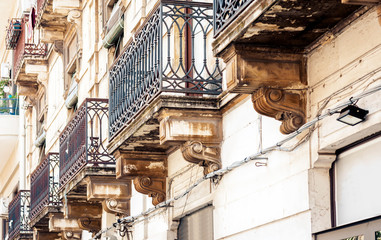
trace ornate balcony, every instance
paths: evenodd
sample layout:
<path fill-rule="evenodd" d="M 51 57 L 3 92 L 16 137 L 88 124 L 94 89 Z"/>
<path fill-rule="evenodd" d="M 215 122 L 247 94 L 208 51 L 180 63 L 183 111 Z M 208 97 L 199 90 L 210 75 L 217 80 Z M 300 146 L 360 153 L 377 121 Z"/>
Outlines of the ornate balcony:
<path fill-rule="evenodd" d="M 27 18 L 23 18 L 21 22 L 21 32 L 13 53 L 13 69 L 12 73 L 13 75 L 13 79 L 22 87 L 19 91 L 19 95 L 27 95 L 33 93 L 37 91 L 37 79 L 38 75 L 34 73 L 26 72 L 26 66 L 37 65 L 46 65 L 46 61 L 45 59 L 47 52 L 47 45 L 43 43 L 34 43 L 30 40 L 27 39 Z M 29 89 L 26 92 L 25 89 Z"/>
<path fill-rule="evenodd" d="M 59 155 L 60 161 L 60 184 L 61 188 L 65 188 L 70 181 L 77 177 L 80 172 L 85 169 L 91 169 L 88 171 L 94 171 L 94 174 L 103 168 L 108 168 L 112 171 L 115 165 L 115 160 L 113 156 L 109 154 L 104 144 L 107 129 L 108 109 L 108 99 L 95 99 L 87 98 L 78 109 L 76 113 L 62 132 L 60 136 L 60 151 Z"/>
<path fill-rule="evenodd" d="M 106 140 L 107 133 L 108 113 L 108 99 L 101 99 L 87 98 L 82 104 L 60 135 L 60 153 L 59 151 L 60 164 L 59 179 L 61 196 L 65 196 L 66 205 L 68 210 L 64 218 L 58 215 L 50 222 L 53 229 L 68 230 L 61 223 L 67 219 L 74 219 L 78 222 L 76 231 L 82 229 L 92 231 L 96 231 L 100 229 L 100 225 L 102 213 L 102 203 L 106 211 L 122 214 L 129 214 L 129 201 L 131 193 L 131 186 L 130 181 L 117 181 L 115 177 L 115 158 L 109 154 L 104 144 Z M 71 230 L 72 224 L 69 220 L 67 226 Z M 107 205 L 113 200 L 112 206 Z"/>
<path fill-rule="evenodd" d="M 152 203 L 157 204 L 165 199 L 165 179 L 167 172 L 166 164 L 167 150 L 174 146 L 178 147 L 188 141 L 197 141 L 202 152 L 207 148 L 213 156 L 206 160 L 202 153 L 193 159 L 187 158 L 189 162 L 198 163 L 210 170 L 220 167 L 218 147 L 221 139 L 220 129 L 221 117 L 218 108 L 217 96 L 222 92 L 222 76 L 217 59 L 212 56 L 211 50 L 208 39 L 211 40 L 213 24 L 212 4 L 203 2 L 175 1 L 162 0 L 151 12 L 136 34 L 130 40 L 123 52 L 110 69 L 110 108 L 109 131 L 110 141 L 109 148 L 117 159 L 117 179 L 132 179 L 137 190 L 152 197 Z M 194 145 L 189 143 L 187 148 Z"/>
<path fill-rule="evenodd" d="M 31 210 L 30 215 L 31 223 L 31 227 L 43 227 L 47 228 L 48 224 L 48 214 L 52 212 L 59 212 L 61 204 L 59 193 L 59 153 L 49 153 L 32 174 L 31 177 Z"/>
<path fill-rule="evenodd" d="M 321 1 L 287 0 L 283 1 L 269 0 L 230 0 L 226 1 L 214 0 L 214 38 L 213 47 L 214 55 L 222 58 L 226 64 L 227 81 L 228 92 L 251 94 L 255 110 L 262 114 L 283 121 L 280 130 L 283 134 L 288 134 L 298 129 L 306 120 L 306 98 L 307 78 L 306 63 L 304 55 L 331 37 L 329 34 L 340 32 L 347 24 L 363 14 L 369 8 L 356 5 L 343 4 L 347 2 L 361 2 L 359 1 L 341 1 L 331 0 Z"/>
<path fill-rule="evenodd" d="M 9 21 L 9 24 L 7 28 L 6 43 L 6 49 L 9 50 L 14 50 L 16 46 L 22 30 L 21 25 L 23 19 L 19 18 L 14 18 Z"/>
<path fill-rule="evenodd" d="M 200 95 L 198 96 L 219 95 L 222 91 L 222 77 L 217 60 L 208 56 L 207 36 L 212 27 L 212 5 L 205 3 L 188 3 L 177 1 L 161 1 L 160 5 L 149 16 L 143 26 L 125 48 L 124 52 L 110 69 L 110 125 L 109 134 L 112 138 L 141 111 L 160 94 L 169 93 L 179 96 Z"/>
<path fill-rule="evenodd" d="M 14 198 L 9 205 L 9 231 L 8 229 L 9 236 L 9 240 L 22 239 L 33 239 L 33 232 L 29 226 L 30 218 L 29 220 L 30 204 L 30 191 L 25 190 L 21 190 Z"/>

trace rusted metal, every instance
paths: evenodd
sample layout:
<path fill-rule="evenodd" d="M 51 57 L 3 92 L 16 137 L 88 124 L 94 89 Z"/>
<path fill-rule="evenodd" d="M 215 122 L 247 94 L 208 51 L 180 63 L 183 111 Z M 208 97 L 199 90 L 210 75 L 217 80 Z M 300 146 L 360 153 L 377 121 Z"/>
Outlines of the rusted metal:
<path fill-rule="evenodd" d="M 21 26 L 22 22 L 22 19 L 20 18 L 13 18 L 9 20 L 9 24 L 7 28 L 6 41 L 6 49 L 9 50 L 13 50 L 15 49 L 22 30 Z"/>
<path fill-rule="evenodd" d="M 42 58 L 46 56 L 47 52 L 47 45 L 44 43 L 38 43 L 28 42 L 26 38 L 26 31 L 27 17 L 25 17 L 21 22 L 21 31 L 20 36 L 17 42 L 16 46 L 14 50 L 13 60 L 13 64 L 14 68 L 12 72 L 13 72 L 13 79 L 17 79 L 16 78 L 22 66 L 25 59 L 26 58 Z"/>
<path fill-rule="evenodd" d="M 60 160 L 60 187 L 62 188 L 86 166 L 98 167 L 115 165 L 115 158 L 109 154 L 103 143 L 107 134 L 107 130 L 106 129 L 108 121 L 108 99 L 103 99 L 87 98 L 78 109 L 76 113 L 60 135 L 60 150 L 59 154 Z"/>
<path fill-rule="evenodd" d="M 33 232 L 29 226 L 30 218 L 29 220 L 30 202 L 30 190 L 22 190 L 18 192 L 18 193 L 9 205 L 9 231 L 8 229 L 9 235 L 9 240 L 18 239 L 33 239 Z"/>
<path fill-rule="evenodd" d="M 31 175 L 31 208 L 30 219 L 34 220 L 33 219 L 37 217 L 39 213 L 43 211 L 47 207 L 58 207 L 62 205 L 58 192 L 59 188 L 59 153 L 49 153 L 36 169 Z"/>

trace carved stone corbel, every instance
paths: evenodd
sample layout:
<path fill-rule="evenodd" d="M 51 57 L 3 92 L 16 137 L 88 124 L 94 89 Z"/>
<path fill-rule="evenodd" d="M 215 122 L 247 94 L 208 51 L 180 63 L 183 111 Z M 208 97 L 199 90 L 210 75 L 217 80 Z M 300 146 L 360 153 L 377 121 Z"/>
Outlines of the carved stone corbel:
<path fill-rule="evenodd" d="M 77 32 L 78 50 L 81 49 L 82 49 L 82 24 L 81 11 L 77 10 L 71 10 L 68 14 L 67 18 L 68 22 L 73 23 L 75 27 Z"/>
<path fill-rule="evenodd" d="M 166 194 L 166 179 L 161 177 L 154 177 L 140 176 L 135 178 L 134 177 L 133 183 L 134 181 L 135 189 L 139 192 L 147 195 L 152 198 L 152 202 L 154 206 L 165 200 Z"/>
<path fill-rule="evenodd" d="M 130 200 L 129 200 L 111 198 L 103 201 L 102 204 L 104 210 L 109 213 L 115 214 L 119 214 L 126 215 L 124 216 L 130 215 Z"/>
<path fill-rule="evenodd" d="M 64 54 L 63 53 L 64 43 L 63 45 L 63 40 L 55 40 L 53 43 L 53 50 L 59 54 L 60 55 Z"/>
<path fill-rule="evenodd" d="M 62 238 L 66 240 L 70 240 L 81 239 L 81 232 L 69 231 L 63 231 L 62 234 Z"/>
<path fill-rule="evenodd" d="M 117 179 L 132 179 L 136 190 L 153 198 L 152 203 L 156 205 L 165 199 L 166 193 L 167 159 L 166 161 L 167 156 L 165 152 L 161 152 L 127 151 L 119 150 L 113 153 L 116 159 L 116 175 Z"/>
<path fill-rule="evenodd" d="M 207 146 L 201 142 L 195 141 L 188 141 L 182 145 L 181 149 L 184 159 L 191 163 L 198 164 L 204 167 L 204 173 L 205 175 L 221 168 L 220 147 L 218 146 Z"/>
<path fill-rule="evenodd" d="M 96 232 L 100 230 L 101 228 L 101 219 L 92 218 L 86 217 L 82 218 L 79 218 L 78 220 L 78 224 L 81 229 L 86 230 L 90 232 Z"/>
<path fill-rule="evenodd" d="M 160 138 L 161 144 L 181 146 L 182 153 L 185 160 L 204 167 L 204 174 L 207 174 L 221 168 L 222 166 L 220 156 L 220 148 L 219 146 L 222 140 L 222 119 L 221 114 L 217 111 L 195 111 L 173 110 L 165 109 L 160 114 Z"/>
<path fill-rule="evenodd" d="M 305 90 L 288 90 L 282 89 L 260 88 L 256 92 L 252 94 L 252 100 L 254 108 L 260 114 L 274 118 L 282 122 L 280 129 L 281 133 L 286 134 L 292 133 L 298 129 L 304 124 L 306 120 L 305 111 Z"/>

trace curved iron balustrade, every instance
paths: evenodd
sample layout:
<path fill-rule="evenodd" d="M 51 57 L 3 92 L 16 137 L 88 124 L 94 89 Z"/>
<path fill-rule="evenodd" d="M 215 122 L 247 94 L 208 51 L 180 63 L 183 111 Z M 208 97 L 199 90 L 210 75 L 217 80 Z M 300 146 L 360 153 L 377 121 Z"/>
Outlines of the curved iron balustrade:
<path fill-rule="evenodd" d="M 256 0 L 214 0 L 214 35 L 215 37 L 233 20 L 246 8 L 246 6 Z"/>
<path fill-rule="evenodd" d="M 55 207 L 61 206 L 61 202 L 59 196 L 59 157 L 59 153 L 49 153 L 36 169 L 31 175 L 31 206 L 30 219 L 36 218 L 39 213 L 42 212 L 45 208 L 50 206 Z"/>
<path fill-rule="evenodd" d="M 211 95 L 219 95 L 222 91 L 222 76 L 217 59 L 212 56 L 210 44 L 207 44 L 208 33 L 212 31 L 213 26 L 212 5 L 208 3 L 162 0 L 158 6 L 152 12 L 135 36 L 129 43 L 110 70 L 110 104 L 109 135 L 112 139 L 119 130 L 158 95 L 163 92 L 169 92 L 173 94 L 202 96 Z"/>
<path fill-rule="evenodd" d="M 31 239 L 33 233 L 29 225 L 30 219 L 29 220 L 30 202 L 30 190 L 21 190 L 10 203 L 8 209 L 9 207 L 9 238 L 10 240 L 19 238 L 23 238 L 27 236 Z"/>
<path fill-rule="evenodd" d="M 81 105 L 74 116 L 64 129 L 60 136 L 60 150 L 59 154 L 60 166 L 60 187 L 63 188 L 67 182 L 77 175 L 85 166 L 90 165 L 96 167 L 102 165 L 115 165 L 115 159 L 107 150 L 103 143 L 107 133 L 103 129 L 107 127 L 108 115 L 108 99 L 101 99 L 87 98 Z"/>

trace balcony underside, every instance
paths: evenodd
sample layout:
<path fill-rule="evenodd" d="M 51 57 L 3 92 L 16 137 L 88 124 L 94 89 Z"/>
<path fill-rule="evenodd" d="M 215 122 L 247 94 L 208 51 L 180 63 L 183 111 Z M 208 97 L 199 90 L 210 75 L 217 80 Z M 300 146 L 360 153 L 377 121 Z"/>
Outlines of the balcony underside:
<path fill-rule="evenodd" d="M 318 39 L 325 33 L 341 22 L 345 25 L 345 18 L 349 21 L 351 17 L 359 17 L 353 13 L 358 12 L 360 13 L 368 8 L 357 5 L 342 4 L 337 0 L 314 1 L 298 0 L 293 0 L 273 1 L 263 0 L 261 1 L 253 1 L 235 17 L 231 17 L 228 21 L 222 21 L 220 29 L 217 33 L 216 41 L 214 43 L 214 51 L 217 55 L 232 42 L 248 44 L 260 46 L 294 49 L 299 50 L 304 50 Z"/>
<path fill-rule="evenodd" d="M 87 184 L 88 182 L 87 177 L 92 176 L 98 176 L 106 178 L 115 178 L 115 167 L 107 167 L 103 168 L 101 167 L 85 166 L 81 171 L 76 174 L 74 178 L 69 181 L 61 190 L 60 193 L 62 199 L 65 195 L 73 199 L 86 199 L 87 197 Z"/>
<path fill-rule="evenodd" d="M 61 206 L 47 206 L 33 219 L 31 219 L 30 224 L 30 226 L 32 226 L 36 228 L 40 228 L 47 229 L 49 225 L 49 213 L 58 213 L 62 212 Z"/>
<path fill-rule="evenodd" d="M 117 150 L 136 152 L 141 152 L 164 153 L 169 150 L 170 145 L 164 145 L 160 144 L 159 114 L 161 110 L 168 109 L 177 110 L 181 113 L 187 110 L 218 110 L 218 101 L 214 98 L 183 97 L 166 95 L 160 95 L 129 123 L 126 123 L 110 142 L 108 148 L 111 153 Z"/>
<path fill-rule="evenodd" d="M 53 1 L 51 0 L 46 0 L 46 2 L 41 10 L 43 12 L 38 16 L 37 17 L 37 24 L 46 30 L 51 29 L 52 31 L 63 32 L 66 30 L 67 24 L 67 11 L 59 12 L 55 11 L 54 13 L 53 8 Z"/>

